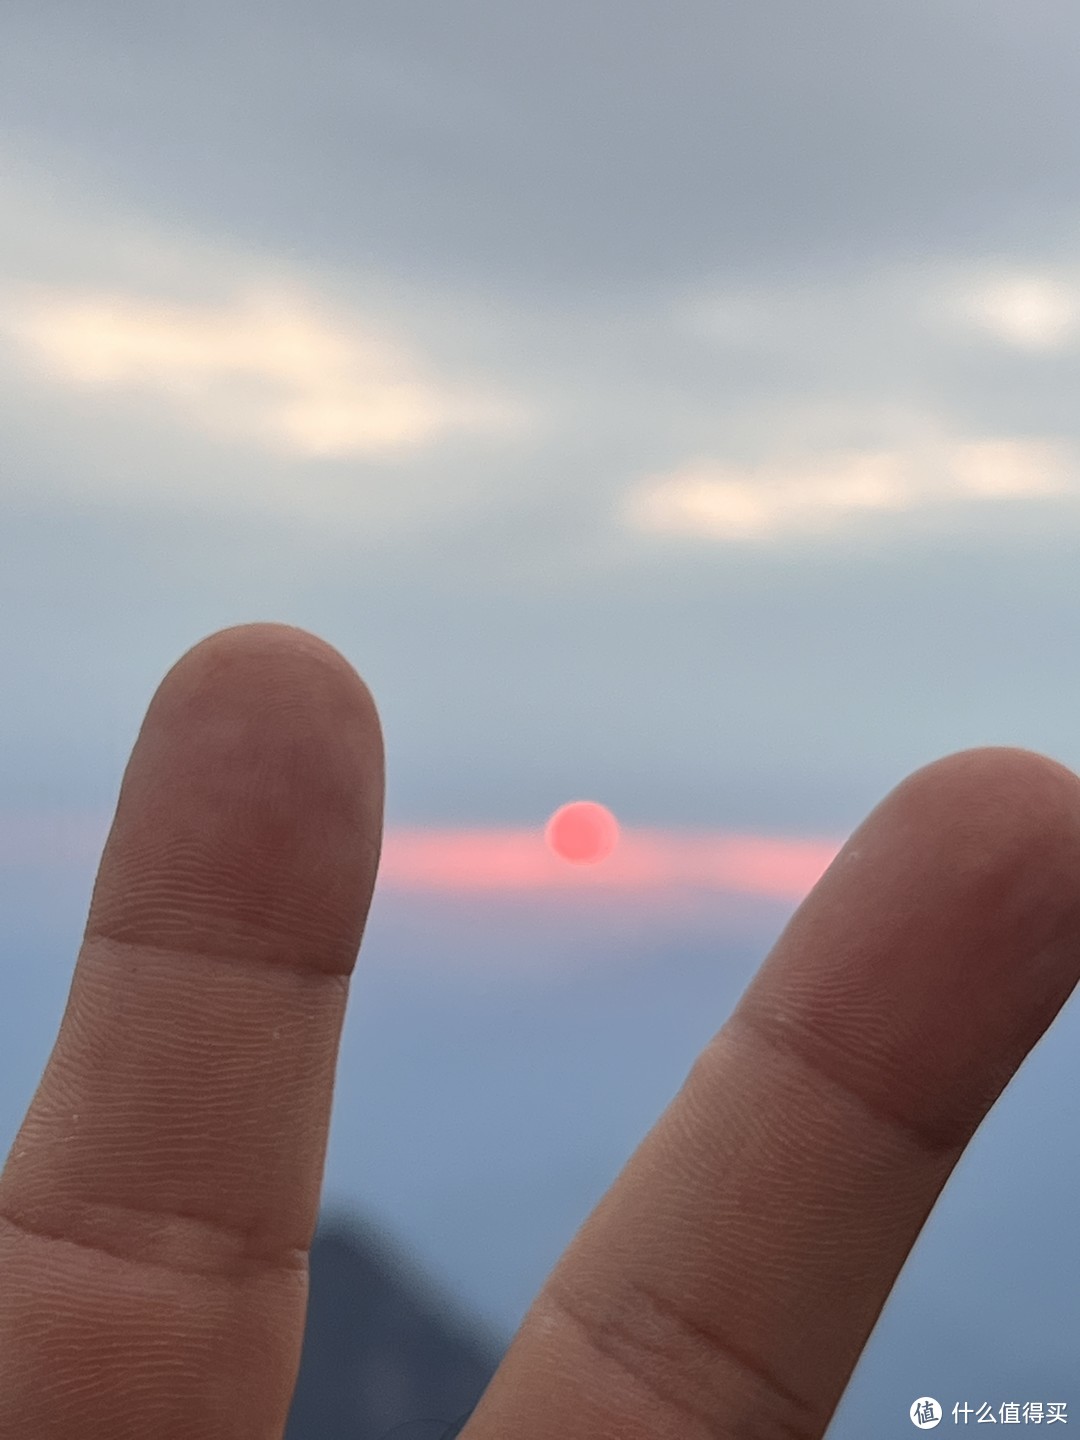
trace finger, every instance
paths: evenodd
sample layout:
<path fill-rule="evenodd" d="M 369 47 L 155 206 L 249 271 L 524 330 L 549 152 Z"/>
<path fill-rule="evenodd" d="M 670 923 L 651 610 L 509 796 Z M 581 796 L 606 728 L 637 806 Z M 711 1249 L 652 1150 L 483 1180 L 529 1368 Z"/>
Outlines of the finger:
<path fill-rule="evenodd" d="M 696 1061 L 684 1085 L 556 1266 L 463 1434 L 465 1440 L 815 1440 L 823 1434 L 891 1287 L 945 1181 L 981 1119 L 1063 1003 L 1080 975 L 1080 778 L 1047 758 L 1008 747 L 960 752 L 925 767 L 897 787 L 859 827 L 793 918 L 734 1012 Z"/>
<path fill-rule="evenodd" d="M 384 762 L 378 713 L 363 681 L 336 650 L 303 630 L 261 623 L 217 632 L 181 657 L 154 695 L 126 770 L 59 1036 L 0 1180 L 0 1435 L 36 1440 L 240 1440 L 277 1440 L 284 1428 L 299 1363 L 307 1297 L 307 1254 L 316 1224 L 337 1052 L 348 982 L 365 924 L 381 846 Z"/>

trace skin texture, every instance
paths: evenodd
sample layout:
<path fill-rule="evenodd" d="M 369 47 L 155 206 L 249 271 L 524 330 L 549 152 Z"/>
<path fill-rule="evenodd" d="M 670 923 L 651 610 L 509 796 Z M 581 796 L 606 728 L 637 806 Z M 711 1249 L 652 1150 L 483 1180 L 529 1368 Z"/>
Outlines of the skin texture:
<path fill-rule="evenodd" d="M 45 1440 L 281 1440 L 298 1370 L 307 1296 L 307 1254 L 316 1227 L 341 1023 L 379 864 L 385 781 L 382 729 L 369 689 L 336 649 L 295 627 L 258 623 L 217 632 L 183 655 L 155 692 L 125 773 L 59 1035 L 0 1179 L 0 1436 Z M 960 751 L 915 771 L 871 812 L 794 915 L 731 1016 L 691 1066 L 685 1083 L 556 1265 L 464 1431 L 464 1440 L 807 1440 L 823 1434 L 886 1298 L 934 1202 L 979 1123 L 1069 995 L 1080 973 L 1080 777 L 1051 759 L 1019 748 Z"/>

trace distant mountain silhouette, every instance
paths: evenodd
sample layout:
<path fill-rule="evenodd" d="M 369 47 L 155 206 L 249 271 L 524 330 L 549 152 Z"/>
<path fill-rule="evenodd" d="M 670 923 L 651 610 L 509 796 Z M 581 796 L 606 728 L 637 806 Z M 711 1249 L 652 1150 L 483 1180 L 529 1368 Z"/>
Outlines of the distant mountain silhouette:
<path fill-rule="evenodd" d="M 381 1230 L 357 1217 L 321 1218 L 311 1252 L 309 1304 L 300 1370 L 284 1440 L 448 1440 L 458 1435 L 502 1359 L 506 1346 L 460 1312 L 431 1286 Z"/>

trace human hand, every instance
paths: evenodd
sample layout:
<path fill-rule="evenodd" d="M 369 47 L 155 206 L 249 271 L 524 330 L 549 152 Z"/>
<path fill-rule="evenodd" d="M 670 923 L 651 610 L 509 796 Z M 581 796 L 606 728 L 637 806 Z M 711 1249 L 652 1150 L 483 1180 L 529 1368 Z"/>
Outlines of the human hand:
<path fill-rule="evenodd" d="M 349 978 L 366 922 L 381 846 L 385 762 L 378 712 L 364 683 L 336 651 L 305 631 L 261 623 L 218 632 L 184 655 L 155 693 L 125 773 L 58 1039 L 0 1179 L 0 1440 L 281 1440 L 298 1371 L 305 1319 L 308 1251 L 317 1221 L 336 1060 Z M 791 920 L 732 1015 L 694 1063 L 682 1088 L 558 1262 L 463 1432 L 463 1440 L 807 1440 L 822 1436 L 892 1285 L 938 1194 L 983 1116 L 1060 1008 L 1080 973 L 1080 778 L 1049 758 L 1005 747 L 962 751 L 916 771 L 870 813 Z"/>

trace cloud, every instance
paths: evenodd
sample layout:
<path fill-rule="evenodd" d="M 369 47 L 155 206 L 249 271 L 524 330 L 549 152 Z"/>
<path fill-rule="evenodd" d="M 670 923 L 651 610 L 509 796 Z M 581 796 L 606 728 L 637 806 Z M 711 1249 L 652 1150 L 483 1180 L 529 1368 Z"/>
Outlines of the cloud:
<path fill-rule="evenodd" d="M 999 408 L 981 435 L 949 408 L 948 389 L 962 390 L 968 366 L 984 378 L 988 348 L 999 353 L 1017 396 L 1042 355 L 1080 355 L 1080 266 L 1057 264 L 1005 265 L 977 256 L 969 259 L 868 266 L 859 273 L 828 279 L 688 290 L 669 309 L 672 326 L 732 370 L 768 368 L 789 382 L 771 403 L 757 405 L 756 433 L 731 428 L 733 441 L 756 458 L 733 461 L 722 442 L 636 479 L 622 498 L 619 513 L 624 528 L 648 535 L 686 536 L 749 544 L 802 536 L 813 537 L 914 512 L 1002 502 L 1067 501 L 1080 496 L 1080 439 L 1056 428 L 1050 433 L 1007 433 Z M 940 373 L 948 365 L 938 403 L 920 397 L 919 374 Z M 798 372 L 801 395 L 789 381 Z"/>
<path fill-rule="evenodd" d="M 631 528 L 651 534 L 686 535 L 737 541 L 766 541 L 793 533 L 832 530 L 858 512 L 895 513 L 963 501 L 1028 500 L 1080 494 L 1080 472 L 1073 447 L 1062 440 L 1001 438 L 935 444 L 931 449 L 844 451 L 797 462 L 772 462 L 741 468 L 711 459 L 693 460 L 639 482 L 624 501 L 623 520 Z"/>
<path fill-rule="evenodd" d="M 1080 280 L 1074 275 L 1059 276 L 1031 271 L 1015 270 L 988 274 L 956 288 L 955 294 L 942 296 L 940 310 L 958 326 L 981 331 L 1007 345 L 1034 352 L 1057 351 L 1075 345 L 1080 336 Z"/>
<path fill-rule="evenodd" d="M 471 296 L 406 291 L 379 274 L 309 270 L 92 201 L 71 177 L 58 188 L 25 161 L 0 178 L 0 258 L 10 276 L 0 300 L 0 336 L 15 355 L 15 432 L 31 388 L 38 415 L 43 387 L 59 424 L 26 440 L 55 489 L 115 501 L 276 513 L 370 541 L 390 523 L 434 527 L 447 510 L 497 513 L 532 485 L 529 514 L 583 507 L 581 550 L 627 530 L 649 539 L 678 536 L 749 546 L 878 526 L 902 515 L 936 510 L 950 526 L 959 507 L 1070 500 L 1076 489 L 1076 445 L 1051 422 L 1020 435 L 1023 396 L 995 409 L 984 432 L 969 407 L 962 423 L 949 408 L 948 389 L 963 387 L 965 357 L 984 355 L 988 339 L 1021 369 L 1044 351 L 1059 355 L 1080 338 L 1080 269 L 1051 264 L 1005 265 L 985 259 L 876 266 L 832 278 L 741 281 L 601 313 L 532 316 Z M 568 488 L 565 454 L 545 455 L 591 429 L 610 431 L 613 456 Z M 526 439 L 512 492 L 503 470 L 453 450 L 453 437 Z M 494 378 L 463 382 L 450 359 L 482 331 L 487 349 L 475 368 Z M 677 436 L 670 461 L 635 475 L 631 446 L 657 451 L 657 433 Z M 953 369 L 935 400 L 924 401 L 922 375 L 944 359 Z M 71 464 L 51 452 L 57 432 L 72 451 Z M 688 379 L 677 395 L 669 379 L 675 364 Z"/>
<path fill-rule="evenodd" d="M 195 303 L 110 291 L 32 287 L 7 298 L 3 328 L 38 365 L 42 375 L 58 384 L 95 389 L 118 398 L 135 393 L 151 396 L 200 429 L 231 440 L 248 439 L 261 447 L 304 457 L 394 456 L 433 444 L 450 431 L 513 432 L 529 423 L 522 405 L 431 376 L 403 342 L 373 332 L 338 308 L 331 318 L 326 302 L 294 285 L 291 289 L 248 286 L 226 303 Z"/>

